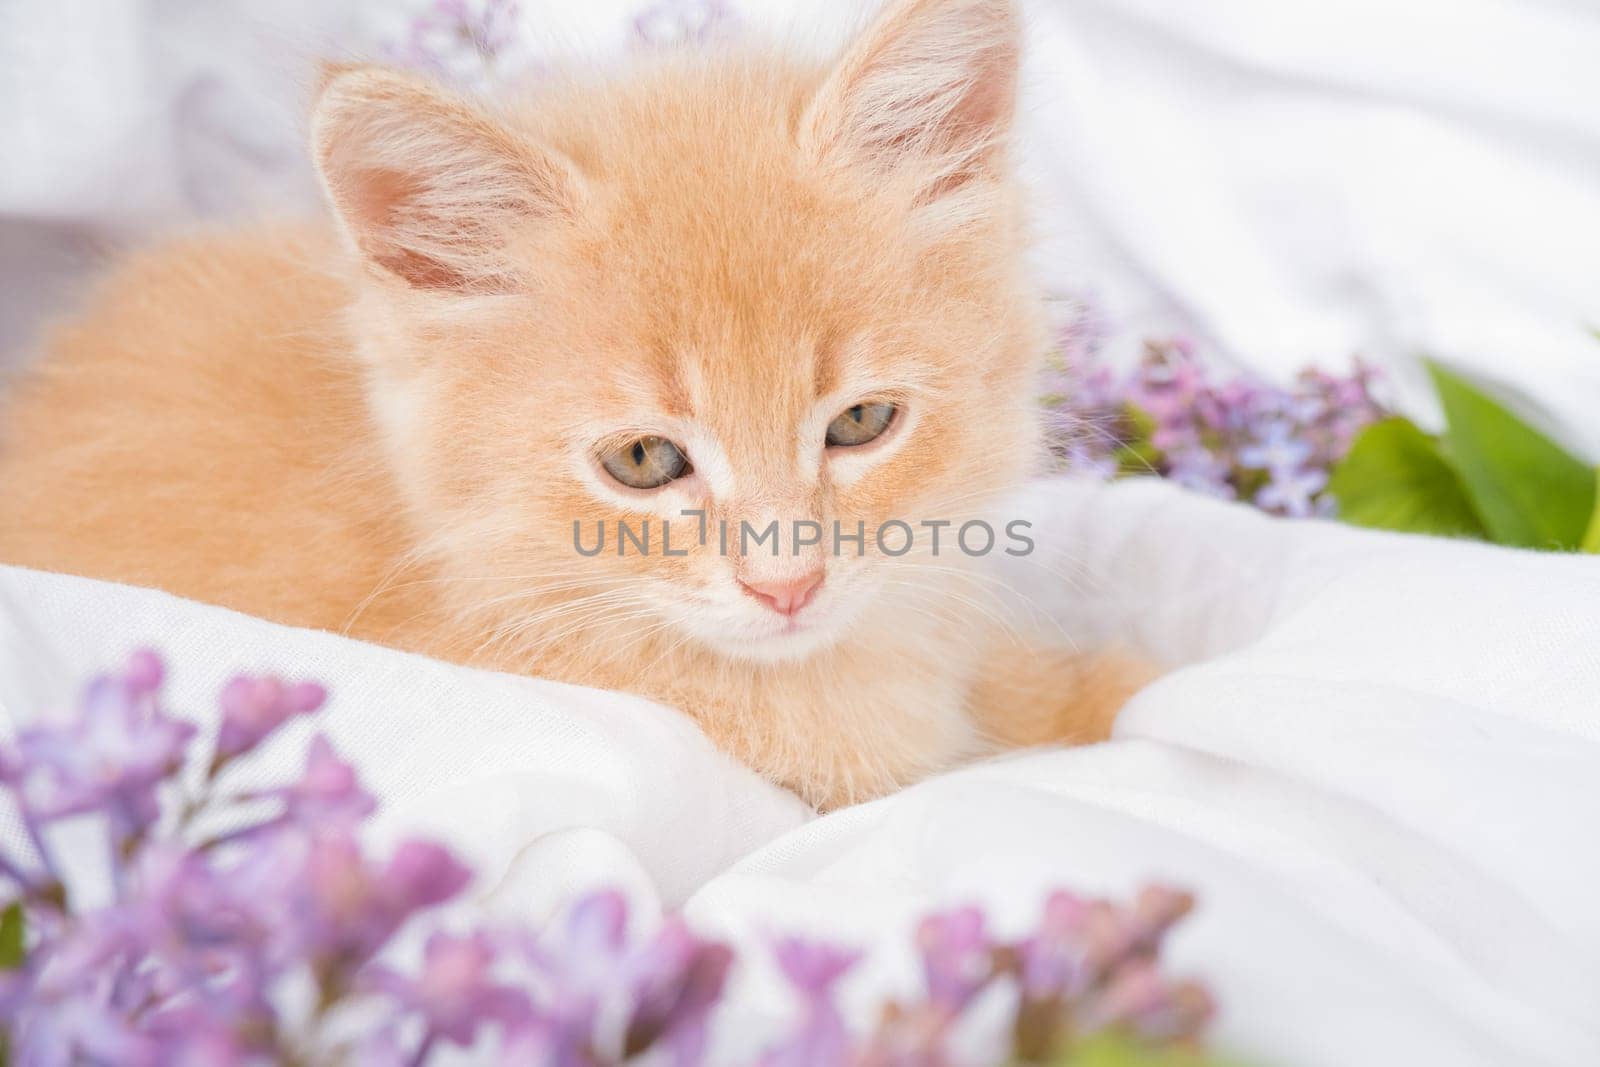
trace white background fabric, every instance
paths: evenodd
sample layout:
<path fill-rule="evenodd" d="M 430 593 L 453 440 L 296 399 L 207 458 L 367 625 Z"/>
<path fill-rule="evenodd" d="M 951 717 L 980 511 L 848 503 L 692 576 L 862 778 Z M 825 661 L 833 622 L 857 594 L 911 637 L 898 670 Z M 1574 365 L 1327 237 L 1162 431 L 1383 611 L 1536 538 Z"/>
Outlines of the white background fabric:
<path fill-rule="evenodd" d="M 1040 549 L 1009 575 L 1051 617 L 1086 642 L 1113 632 L 1182 667 L 1135 698 L 1108 745 L 1023 754 L 949 774 L 874 803 L 813 819 L 796 801 L 716 754 L 683 717 L 633 698 L 466 670 L 326 635 L 287 629 L 151 592 L 16 570 L 0 570 L 0 705 L 14 723 L 65 699 L 64 685 L 147 641 L 169 651 L 175 704 L 200 712 L 235 668 L 272 669 L 325 679 L 336 695 L 320 722 L 384 799 L 383 837 L 420 826 L 454 843 L 481 865 L 481 891 L 497 911 L 540 920 L 566 892 L 602 883 L 622 883 L 646 909 L 685 902 L 692 921 L 741 945 L 740 995 L 721 1035 L 731 1057 L 790 1005 L 762 961 L 772 932 L 801 931 L 875 949 L 847 993 L 863 1019 L 880 994 L 914 987 L 907 931 L 926 909 L 980 900 L 1011 930 L 1028 923 L 1051 886 L 1124 896 L 1151 878 L 1195 889 L 1201 907 L 1173 944 L 1172 966 L 1207 978 L 1221 999 L 1220 1041 L 1266 1065 L 1591 1064 L 1600 1060 L 1600 937 L 1594 819 L 1600 812 L 1600 562 L 1268 519 L 1153 483 L 1041 485 L 1018 505 L 1035 519 Z M 299 735 L 274 748 L 258 772 L 281 778 L 299 762 Z M 1075 584 L 1041 582 L 1039 568 L 1087 576 Z"/>

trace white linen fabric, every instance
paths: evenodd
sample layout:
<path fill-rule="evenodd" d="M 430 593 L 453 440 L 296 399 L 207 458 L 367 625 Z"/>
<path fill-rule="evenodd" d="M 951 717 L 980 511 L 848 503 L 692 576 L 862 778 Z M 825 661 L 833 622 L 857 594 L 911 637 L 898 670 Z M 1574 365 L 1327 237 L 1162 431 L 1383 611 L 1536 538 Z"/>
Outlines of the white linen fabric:
<path fill-rule="evenodd" d="M 1600 849 L 1600 561 L 1274 520 L 1152 482 L 1099 486 L 1056 481 L 1036 486 L 1013 506 L 1036 524 L 1037 553 L 998 561 L 1015 588 L 1065 632 L 1088 644 L 1116 634 L 1178 668 L 1135 698 L 1105 745 L 1019 754 L 947 774 L 873 803 L 814 818 L 797 801 L 716 753 L 685 716 L 631 697 L 455 667 L 325 634 L 282 627 L 156 592 L 11 568 L 0 570 L 0 703 L 11 727 L 69 699 L 72 684 L 145 642 L 168 653 L 174 706 L 204 713 L 228 673 L 248 667 L 324 679 L 335 695 L 317 720 L 383 799 L 382 837 L 422 830 L 448 839 L 480 865 L 480 893 L 495 910 L 541 920 L 566 892 L 610 881 L 647 907 L 684 904 L 692 921 L 741 945 L 747 961 L 719 1037 L 729 1058 L 751 1051 L 763 1024 L 791 1007 L 763 958 L 772 932 L 805 932 L 874 950 L 846 990 L 855 1012 L 915 982 L 907 932 L 926 909 L 975 901 L 987 904 L 1003 930 L 1027 924 L 1051 886 L 1122 896 L 1151 878 L 1195 889 L 1201 906 L 1172 944 L 1172 965 L 1208 979 L 1220 998 L 1222 1045 L 1267 1066 L 1589 1064 L 1600 1061 Z M 297 770 L 303 730 L 269 750 L 255 772 L 279 780 Z"/>

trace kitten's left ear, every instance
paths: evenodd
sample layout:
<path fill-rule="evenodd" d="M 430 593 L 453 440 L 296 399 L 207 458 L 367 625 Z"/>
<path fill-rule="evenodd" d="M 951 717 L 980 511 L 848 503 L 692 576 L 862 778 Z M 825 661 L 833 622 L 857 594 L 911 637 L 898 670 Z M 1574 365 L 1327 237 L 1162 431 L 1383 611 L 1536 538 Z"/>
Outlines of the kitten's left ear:
<path fill-rule="evenodd" d="M 880 175 L 905 172 L 923 183 L 926 196 L 935 198 L 985 173 L 998 173 L 1015 109 L 1020 49 L 1020 23 L 1012 0 L 891 0 L 872 26 L 845 52 L 803 114 L 799 130 L 802 145 L 823 160 L 864 167 Z"/>
<path fill-rule="evenodd" d="M 506 252 L 508 238 L 532 220 L 568 218 L 577 210 L 583 187 L 575 169 L 564 157 L 518 138 L 479 108 L 408 76 L 379 68 L 355 67 L 328 71 L 312 115 L 313 154 L 329 198 L 349 238 L 368 261 L 415 289 L 501 293 L 518 287 L 520 280 Z"/>

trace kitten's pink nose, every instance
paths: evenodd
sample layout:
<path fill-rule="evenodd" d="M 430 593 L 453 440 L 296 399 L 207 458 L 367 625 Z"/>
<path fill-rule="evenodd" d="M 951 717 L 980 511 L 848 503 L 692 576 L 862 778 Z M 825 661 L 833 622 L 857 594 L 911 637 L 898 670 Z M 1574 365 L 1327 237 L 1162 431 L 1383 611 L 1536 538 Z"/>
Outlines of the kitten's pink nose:
<path fill-rule="evenodd" d="M 811 599 L 815 591 L 823 581 L 824 572 L 821 568 L 796 578 L 783 580 L 747 582 L 741 579 L 740 583 L 745 590 L 774 610 L 789 617 L 800 611 Z"/>

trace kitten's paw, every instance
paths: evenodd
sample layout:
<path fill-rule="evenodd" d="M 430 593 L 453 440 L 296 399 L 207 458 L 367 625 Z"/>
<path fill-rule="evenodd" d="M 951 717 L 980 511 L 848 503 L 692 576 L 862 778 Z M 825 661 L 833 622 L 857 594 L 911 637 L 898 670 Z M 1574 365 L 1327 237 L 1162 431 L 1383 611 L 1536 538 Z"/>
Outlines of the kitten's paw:
<path fill-rule="evenodd" d="M 1052 743 L 1082 744 L 1108 739 L 1116 717 L 1130 698 L 1161 673 L 1152 663 L 1115 650 L 1084 654 L 1056 648 L 1031 647 L 1014 644 L 996 645 L 987 656 L 969 698 L 970 711 L 984 736 L 999 747 L 1021 747 Z"/>

